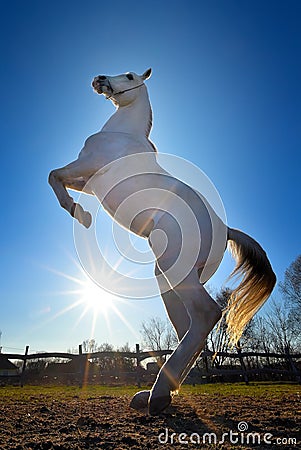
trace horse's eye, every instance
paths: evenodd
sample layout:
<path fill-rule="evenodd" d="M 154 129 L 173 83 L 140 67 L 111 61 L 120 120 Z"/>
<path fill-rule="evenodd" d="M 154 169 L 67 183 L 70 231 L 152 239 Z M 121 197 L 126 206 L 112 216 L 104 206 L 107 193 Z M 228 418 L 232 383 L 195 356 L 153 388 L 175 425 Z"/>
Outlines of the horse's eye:
<path fill-rule="evenodd" d="M 133 80 L 134 79 L 132 74 L 128 73 L 130 74 L 126 74 L 126 75 L 129 80 Z"/>

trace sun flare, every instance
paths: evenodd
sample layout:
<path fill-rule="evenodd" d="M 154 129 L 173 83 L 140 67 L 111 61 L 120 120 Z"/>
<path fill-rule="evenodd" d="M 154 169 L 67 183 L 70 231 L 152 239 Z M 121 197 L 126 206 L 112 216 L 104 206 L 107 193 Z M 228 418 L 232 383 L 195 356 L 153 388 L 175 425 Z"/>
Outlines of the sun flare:
<path fill-rule="evenodd" d="M 96 313 L 105 313 L 114 307 L 114 300 L 117 300 L 114 296 L 97 285 L 96 283 L 89 279 L 88 279 L 83 282 L 81 289 L 81 298 L 83 305 L 91 309 Z"/>
<path fill-rule="evenodd" d="M 99 320 L 106 324 L 108 333 L 112 334 L 114 324 L 117 318 L 121 321 L 134 336 L 138 339 L 139 335 L 124 316 L 121 310 L 121 306 L 127 305 L 127 309 L 131 304 L 128 299 L 121 298 L 107 291 L 101 287 L 89 277 L 77 261 L 70 257 L 73 264 L 78 270 L 78 275 L 73 275 L 58 271 L 54 269 L 47 267 L 48 270 L 65 279 L 73 285 L 73 288 L 54 292 L 51 294 L 69 296 L 75 300 L 53 314 L 44 321 L 39 323 L 39 327 L 43 327 L 46 323 L 54 321 L 60 317 L 69 313 L 73 310 L 78 309 L 80 314 L 73 324 L 74 328 L 78 328 L 85 317 L 91 320 L 90 331 L 90 336 L 94 337 L 95 331 L 98 326 Z"/>

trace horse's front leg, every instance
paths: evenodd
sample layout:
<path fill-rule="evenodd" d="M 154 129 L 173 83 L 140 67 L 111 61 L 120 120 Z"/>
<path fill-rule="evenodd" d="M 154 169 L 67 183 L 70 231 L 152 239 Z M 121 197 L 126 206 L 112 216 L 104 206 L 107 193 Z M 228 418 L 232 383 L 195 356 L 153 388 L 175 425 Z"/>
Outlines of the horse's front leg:
<path fill-rule="evenodd" d="M 77 160 L 62 168 L 51 171 L 49 177 L 49 182 L 55 193 L 61 206 L 65 209 L 82 224 L 87 228 L 91 225 L 92 219 L 91 214 L 83 209 L 81 205 L 74 202 L 73 198 L 68 194 L 67 187 L 75 190 L 82 191 L 84 188 L 89 178 L 92 174 L 92 171 L 84 171 L 81 163 Z"/>

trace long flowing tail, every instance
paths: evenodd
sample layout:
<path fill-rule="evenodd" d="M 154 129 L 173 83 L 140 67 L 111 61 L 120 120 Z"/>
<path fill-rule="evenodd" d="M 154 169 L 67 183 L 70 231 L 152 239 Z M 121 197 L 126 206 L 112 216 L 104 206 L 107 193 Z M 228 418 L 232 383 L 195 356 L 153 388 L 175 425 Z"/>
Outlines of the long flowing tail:
<path fill-rule="evenodd" d="M 266 254 L 262 247 L 252 238 L 239 230 L 228 228 L 228 247 L 232 255 L 236 261 L 236 267 L 229 277 L 242 276 L 241 283 L 235 288 L 230 297 L 226 311 L 226 321 L 231 343 L 236 344 L 240 338 L 246 325 L 249 321 L 265 302 L 271 293 L 276 283 L 276 278 Z"/>

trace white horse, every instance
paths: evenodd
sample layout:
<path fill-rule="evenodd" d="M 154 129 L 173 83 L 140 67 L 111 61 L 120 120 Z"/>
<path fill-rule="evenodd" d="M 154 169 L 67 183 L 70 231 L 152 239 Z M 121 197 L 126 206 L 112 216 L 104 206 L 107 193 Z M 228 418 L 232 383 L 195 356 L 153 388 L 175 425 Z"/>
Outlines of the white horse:
<path fill-rule="evenodd" d="M 98 133 L 88 138 L 77 159 L 66 166 L 52 171 L 49 176 L 49 181 L 62 207 L 87 228 L 91 225 L 92 216 L 69 196 L 67 188 L 97 196 L 105 210 L 124 227 L 148 240 L 156 258 L 155 273 L 166 310 L 177 334 L 179 345 L 161 369 L 151 391 L 137 392 L 130 405 L 137 410 L 148 410 L 151 415 L 161 413 L 170 403 L 173 395 L 179 388 L 204 346 L 207 336 L 222 316 L 221 310 L 202 285 L 210 278 L 220 264 L 227 243 L 236 261 L 234 273 L 242 276 L 241 282 L 233 292 L 226 311 L 226 319 L 233 344 L 239 340 L 245 326 L 269 296 L 277 280 L 265 252 L 257 242 L 243 232 L 227 227 L 211 208 L 204 197 L 182 182 L 174 178 L 158 165 L 155 146 L 149 139 L 152 122 L 152 112 L 145 81 L 152 74 L 150 69 L 141 75 L 132 72 L 116 76 L 96 76 L 92 83 L 94 90 L 112 101 L 117 110 Z M 180 266 L 185 268 L 181 271 L 176 263 L 181 253 L 182 257 Z M 128 165 L 126 157 L 133 155 Z M 141 197 L 134 195 L 138 192 L 143 193 Z M 196 244 L 195 235 L 200 240 Z M 191 253 L 195 254 L 191 262 Z"/>

